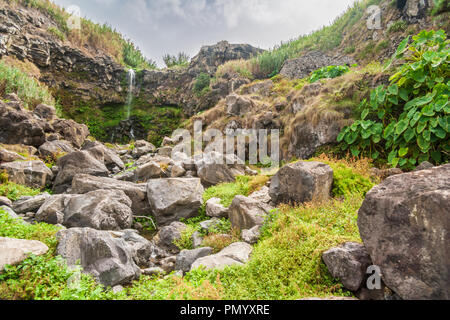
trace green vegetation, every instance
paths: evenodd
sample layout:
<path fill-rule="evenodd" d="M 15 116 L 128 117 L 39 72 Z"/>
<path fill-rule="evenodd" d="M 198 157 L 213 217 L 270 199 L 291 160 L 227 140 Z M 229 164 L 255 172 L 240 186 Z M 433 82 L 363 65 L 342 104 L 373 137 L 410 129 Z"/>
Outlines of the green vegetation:
<path fill-rule="evenodd" d="M 434 7 L 432 10 L 431 15 L 433 15 L 434 16 L 444 12 L 448 12 L 450 9 L 450 5 L 448 1 L 446 0 L 433 0 L 434 6 Z"/>
<path fill-rule="evenodd" d="M 149 60 L 143 56 L 142 52 L 137 48 L 135 46 L 132 42 L 128 41 L 123 43 L 123 61 L 126 65 L 135 69 L 156 69 L 156 62 Z"/>
<path fill-rule="evenodd" d="M 309 79 L 309 82 L 312 83 L 319 81 L 321 79 L 332 79 L 340 76 L 348 72 L 351 69 L 347 66 L 328 66 L 319 69 L 313 72 L 312 73 Z"/>
<path fill-rule="evenodd" d="M 11 182 L 7 181 L 3 182 L 5 180 L 1 179 L 0 186 L 0 196 L 4 196 L 13 201 L 15 201 L 21 197 L 24 196 L 33 196 L 37 195 L 41 193 L 41 189 L 35 189 L 31 188 Z"/>
<path fill-rule="evenodd" d="M 406 30 L 408 26 L 406 22 L 402 20 L 398 20 L 389 26 L 388 31 L 389 33 L 393 33 L 405 31 Z"/>
<path fill-rule="evenodd" d="M 163 60 L 167 67 L 170 68 L 178 67 L 183 68 L 187 67 L 189 64 L 190 58 L 186 53 L 182 52 L 181 52 L 177 54 L 179 55 L 173 55 L 167 54 L 163 56 Z"/>
<path fill-rule="evenodd" d="M 194 83 L 193 90 L 195 94 L 199 96 L 203 95 L 207 92 L 208 92 L 210 88 L 209 88 L 211 80 L 210 76 L 208 74 L 204 73 L 200 73 L 197 77 Z"/>
<path fill-rule="evenodd" d="M 18 97 L 22 100 L 24 104 L 28 109 L 32 109 L 39 104 L 44 103 L 54 106 L 59 109 L 59 107 L 50 93 L 47 87 L 43 85 L 38 81 L 16 67 L 8 65 L 4 61 L 0 60 L 0 96 L 11 93 L 17 93 Z"/>
<path fill-rule="evenodd" d="M 389 87 L 380 86 L 371 92 L 370 101 L 363 100 L 359 108 L 362 116 L 350 126 L 345 127 L 337 139 L 342 145 L 342 150 L 350 150 L 354 156 L 367 155 L 374 159 L 382 158 L 387 160 L 394 167 L 399 167 L 410 169 L 424 161 L 431 161 L 437 164 L 448 162 L 450 157 L 449 131 L 450 115 L 449 97 L 450 87 L 449 57 L 450 53 L 449 45 L 450 41 L 443 30 L 438 31 L 423 31 L 413 37 L 413 42 L 408 46 L 410 38 L 406 38 L 399 46 L 395 55 L 394 60 L 402 59 L 406 61 L 390 79 Z"/>

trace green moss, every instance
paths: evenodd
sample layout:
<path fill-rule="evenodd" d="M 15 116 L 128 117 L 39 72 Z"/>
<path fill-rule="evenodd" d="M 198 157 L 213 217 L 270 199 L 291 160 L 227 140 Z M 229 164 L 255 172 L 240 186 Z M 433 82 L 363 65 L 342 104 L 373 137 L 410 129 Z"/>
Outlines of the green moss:
<path fill-rule="evenodd" d="M 21 197 L 24 196 L 33 196 L 37 195 L 41 193 L 41 189 L 35 189 L 31 188 L 11 182 L 5 182 L 0 184 L 0 196 L 4 196 L 13 201 L 15 201 Z"/>

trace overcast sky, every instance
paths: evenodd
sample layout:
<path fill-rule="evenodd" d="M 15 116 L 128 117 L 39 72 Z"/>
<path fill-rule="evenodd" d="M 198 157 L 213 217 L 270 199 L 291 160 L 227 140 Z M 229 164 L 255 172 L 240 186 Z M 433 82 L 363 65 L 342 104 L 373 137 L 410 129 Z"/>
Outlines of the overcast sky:
<path fill-rule="evenodd" d="M 188 53 L 192 57 L 197 54 L 201 46 L 214 44 L 222 40 L 227 40 L 231 43 L 247 43 L 265 49 L 271 48 L 279 43 L 308 33 L 328 24 L 356 0 L 125 0 L 53 0 L 54 2 L 67 8 L 72 5 L 78 6 L 81 10 L 81 16 L 89 18 L 96 22 L 110 24 L 134 42 L 144 53 L 148 57 L 157 61 L 159 65 L 163 67 L 162 56 L 166 53 L 175 54 L 181 51 Z"/>

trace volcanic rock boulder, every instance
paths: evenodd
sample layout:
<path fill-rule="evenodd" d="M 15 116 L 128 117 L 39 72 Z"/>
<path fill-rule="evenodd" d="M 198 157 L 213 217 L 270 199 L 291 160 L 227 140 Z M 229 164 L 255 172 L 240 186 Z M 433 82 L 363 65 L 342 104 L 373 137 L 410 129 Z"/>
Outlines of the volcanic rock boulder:
<path fill-rule="evenodd" d="M 56 140 L 52 141 L 48 141 L 39 147 L 39 154 L 42 158 L 46 158 L 48 157 L 52 159 L 56 159 L 59 155 L 62 155 L 73 152 L 75 151 L 73 147 L 67 142 L 65 141 Z"/>
<path fill-rule="evenodd" d="M 31 254 L 38 256 L 46 253 L 49 249 L 45 244 L 39 241 L 31 240 L 26 240 L 0 237 L 0 273 L 6 265 L 14 265 L 19 263 L 27 258 Z"/>
<path fill-rule="evenodd" d="M 237 176 L 245 174 L 245 164 L 241 164 L 238 158 L 234 155 L 223 155 L 216 152 L 211 152 L 202 156 L 204 157 L 196 162 L 197 173 L 203 184 L 207 186 L 210 186 L 225 182 L 234 182 Z"/>
<path fill-rule="evenodd" d="M 318 162 L 306 162 L 300 161 L 295 163 L 289 164 L 281 168 L 276 175 L 272 178 L 270 186 L 270 196 L 273 202 L 277 204 L 282 203 L 293 203 L 298 204 L 306 202 L 326 200 L 330 198 L 333 179 L 333 170 L 326 164 Z"/>
<path fill-rule="evenodd" d="M 450 207 L 450 164 L 439 167 L 415 172 L 392 176 L 371 190 L 367 195 L 359 212 L 358 222 L 359 230 L 365 246 L 374 264 L 380 267 L 386 285 L 404 299 L 450 299 L 450 272 L 449 235 L 450 221 L 449 217 Z"/>
<path fill-rule="evenodd" d="M 5 170 L 8 175 L 9 181 L 14 182 L 18 184 L 25 185 L 32 188 L 42 188 L 49 185 L 53 177 L 53 173 L 45 164 L 45 163 L 39 160 L 35 160 L 33 161 L 21 161 L 5 163 L 0 165 L 0 171 Z"/>
<path fill-rule="evenodd" d="M 73 177 L 78 174 L 88 174 L 94 176 L 107 176 L 109 172 L 103 162 L 103 155 L 100 159 L 92 156 L 92 154 L 86 151 L 77 151 L 62 157 L 58 161 L 59 172 L 54 182 L 53 189 L 54 193 L 61 193 L 67 190 L 71 186 Z"/>
<path fill-rule="evenodd" d="M 333 248 L 323 253 L 322 258 L 331 274 L 335 278 L 339 278 L 346 288 L 351 291 L 356 291 L 360 289 L 366 276 L 367 268 L 372 264 L 370 258 L 363 244 L 348 242 L 339 247 Z"/>
<path fill-rule="evenodd" d="M 86 174 L 78 174 L 73 178 L 71 192 L 74 194 L 82 194 L 101 189 L 110 190 L 121 190 L 131 199 L 132 203 L 131 207 L 135 215 L 145 215 L 149 213 L 150 209 L 147 198 L 146 189 L 146 184 L 138 184 L 130 182 L 117 180 L 112 178 L 102 177 L 98 177 Z"/>
<path fill-rule="evenodd" d="M 182 218 L 190 218 L 196 216 L 200 207 L 203 203 L 203 197 L 204 189 L 199 178 L 169 178 L 167 179 L 160 179 L 150 180 L 147 185 L 147 194 L 150 206 L 155 217 L 157 224 L 162 226 L 170 224 L 171 222 L 178 221 Z"/>
<path fill-rule="evenodd" d="M 56 234 L 59 241 L 57 249 L 57 253 L 67 260 L 68 266 L 75 267 L 79 262 L 85 272 L 95 277 L 99 282 L 105 286 L 113 287 L 117 285 L 127 284 L 140 277 L 140 270 L 134 261 L 128 245 L 124 239 L 114 237 L 107 231 L 100 231 L 89 228 L 73 228 L 60 231 Z"/>
<path fill-rule="evenodd" d="M 175 270 L 183 270 L 181 271 L 186 272 L 190 271 L 191 267 L 194 262 L 200 258 L 211 255 L 213 251 L 212 248 L 208 247 L 202 247 L 204 248 L 200 248 L 192 250 L 184 250 L 180 252 L 176 259 L 176 263 Z"/>
<path fill-rule="evenodd" d="M 222 269 L 227 266 L 236 265 L 242 265 L 246 263 L 250 258 L 253 249 L 251 245 L 243 242 L 236 242 L 225 248 L 217 254 L 204 257 L 198 259 L 192 264 L 191 269 L 192 270 L 202 267 L 206 269 Z"/>

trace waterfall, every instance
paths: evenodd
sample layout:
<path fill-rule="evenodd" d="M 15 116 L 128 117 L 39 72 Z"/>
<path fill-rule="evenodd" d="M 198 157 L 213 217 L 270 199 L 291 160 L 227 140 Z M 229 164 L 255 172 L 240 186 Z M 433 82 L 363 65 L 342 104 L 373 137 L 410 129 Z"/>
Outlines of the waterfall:
<path fill-rule="evenodd" d="M 129 89 L 128 87 L 127 105 L 126 104 L 127 110 L 126 119 L 128 119 L 130 118 L 131 110 L 131 104 L 133 100 L 133 92 L 135 84 L 135 72 L 133 69 L 129 69 L 128 72 L 128 76 L 127 74 Z"/>

